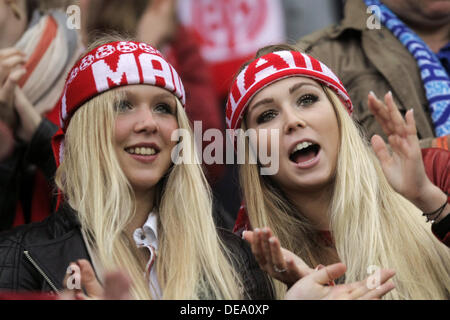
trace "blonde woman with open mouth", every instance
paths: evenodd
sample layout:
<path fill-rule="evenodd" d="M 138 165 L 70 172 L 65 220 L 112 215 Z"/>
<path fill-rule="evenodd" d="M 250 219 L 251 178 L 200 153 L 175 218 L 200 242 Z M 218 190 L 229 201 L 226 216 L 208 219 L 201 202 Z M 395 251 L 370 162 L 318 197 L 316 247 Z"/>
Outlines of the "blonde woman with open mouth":
<path fill-rule="evenodd" d="M 226 113 L 227 126 L 233 130 L 243 129 L 257 131 L 255 137 L 245 138 L 247 156 L 256 155 L 257 148 L 265 147 L 267 154 L 279 152 L 278 171 L 272 175 L 262 175 L 264 167 L 272 165 L 260 161 L 253 165 L 249 160 L 240 166 L 240 179 L 246 210 L 241 210 L 235 229 L 248 230 L 243 236 L 252 244 L 252 249 L 262 268 L 274 278 L 286 284 L 275 281 L 278 297 L 284 296 L 287 288 L 293 288 L 303 281 L 301 277 L 314 272 L 314 268 L 337 263 L 342 265 L 335 283 L 341 285 L 361 281 L 376 269 L 393 269 L 395 288 L 383 296 L 388 299 L 448 299 L 450 295 L 450 250 L 436 236 L 448 241 L 450 207 L 447 195 L 426 176 L 412 111 L 406 113 L 405 120 L 399 113 L 390 94 L 385 95 L 385 104 L 371 94 L 369 100 L 373 113 L 386 132 L 392 152 L 378 135 L 371 138 L 373 150 L 361 134 L 351 117 L 353 106 L 347 92 L 335 74 L 323 63 L 290 47 L 282 45 L 262 48 L 253 60 L 242 67 L 230 90 Z M 431 151 L 444 162 L 437 180 L 449 181 L 449 157 L 447 151 Z M 355 297 L 355 290 L 346 287 L 347 298 Z M 261 139 L 259 132 L 267 131 L 268 140 Z M 316 298 L 327 297 L 330 287 Z"/>

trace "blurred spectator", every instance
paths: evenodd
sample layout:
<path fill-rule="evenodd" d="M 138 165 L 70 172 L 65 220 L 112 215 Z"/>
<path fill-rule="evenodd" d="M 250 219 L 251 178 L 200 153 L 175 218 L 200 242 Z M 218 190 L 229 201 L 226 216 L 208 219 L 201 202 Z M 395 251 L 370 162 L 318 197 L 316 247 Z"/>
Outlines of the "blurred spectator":
<path fill-rule="evenodd" d="M 210 66 L 214 79 L 216 90 L 221 97 L 226 97 L 232 79 L 239 67 L 253 56 L 255 51 L 261 47 L 270 44 L 282 42 L 285 40 L 284 20 L 282 3 L 278 0 L 234 0 L 222 1 L 200 0 L 184 0 L 179 2 L 178 10 L 181 23 L 193 29 L 199 41 L 202 55 Z"/>
<path fill-rule="evenodd" d="M 68 5 L 68 1 L 42 2 L 34 0 L 0 0 L 0 126 L 3 130 L 0 139 L 2 145 L 11 144 L 11 148 L 2 154 L 0 161 L 0 231 L 16 225 L 41 220 L 51 212 L 51 187 L 55 166 L 50 144 L 50 140 L 57 127 L 44 116 L 49 116 L 61 93 L 66 74 L 83 50 L 76 31 L 66 28 L 67 17 L 64 11 L 55 10 L 45 13 L 40 9 L 42 4 L 47 10 L 50 4 Z"/>
<path fill-rule="evenodd" d="M 355 108 L 354 115 L 370 137 L 375 133 L 387 138 L 368 109 L 368 93 L 373 90 L 377 96 L 383 97 L 390 89 L 403 116 L 407 109 L 413 108 L 421 147 L 439 147 L 447 149 L 450 129 L 450 83 L 449 79 L 450 43 L 450 2 L 417 1 L 407 0 L 383 0 L 387 10 L 379 10 L 383 7 L 381 2 L 369 0 L 346 0 L 344 18 L 339 24 L 314 33 L 300 40 L 299 45 L 301 50 L 311 54 L 324 62 L 340 76 L 351 97 Z M 378 13 L 390 11 L 387 15 L 383 13 L 380 24 L 368 8 L 368 4 L 376 4 Z M 388 15 L 391 19 L 390 23 L 386 23 Z M 390 30 L 395 28 L 395 34 Z"/>

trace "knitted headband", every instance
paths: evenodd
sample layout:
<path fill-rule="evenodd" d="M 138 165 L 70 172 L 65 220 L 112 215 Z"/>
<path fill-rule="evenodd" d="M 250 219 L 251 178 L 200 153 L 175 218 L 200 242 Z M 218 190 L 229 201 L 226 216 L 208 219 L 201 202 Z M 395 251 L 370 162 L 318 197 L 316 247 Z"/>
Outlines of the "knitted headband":
<path fill-rule="evenodd" d="M 274 82 L 292 76 L 301 76 L 311 78 L 327 86 L 334 91 L 343 102 L 351 115 L 353 108 L 349 95 L 338 78 L 326 65 L 306 54 L 294 51 L 279 51 L 267 54 L 253 61 L 240 72 L 234 81 L 231 87 L 226 108 L 226 120 L 228 128 L 237 130 L 240 126 L 242 118 L 250 100 L 262 89 Z"/>
<path fill-rule="evenodd" d="M 161 87 L 173 93 L 185 107 L 185 91 L 180 78 L 175 69 L 166 61 L 158 50 L 145 43 L 138 42 L 118 41 L 99 46 L 83 56 L 72 69 L 67 78 L 62 96 L 57 105 L 60 122 L 60 129 L 52 139 L 52 146 L 57 166 L 59 166 L 62 160 L 64 145 L 64 137 L 71 118 L 77 109 L 90 99 L 104 92 L 117 87 L 136 84 L 146 84 Z"/>

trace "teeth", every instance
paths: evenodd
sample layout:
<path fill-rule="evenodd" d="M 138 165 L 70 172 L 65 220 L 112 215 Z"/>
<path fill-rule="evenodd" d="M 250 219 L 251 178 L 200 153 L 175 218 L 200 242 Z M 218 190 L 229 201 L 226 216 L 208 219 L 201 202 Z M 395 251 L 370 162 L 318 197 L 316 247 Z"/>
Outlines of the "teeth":
<path fill-rule="evenodd" d="M 304 149 L 312 145 L 312 143 L 310 142 L 304 142 L 297 144 L 297 145 L 294 149 L 291 154 L 292 154 L 297 151 Z"/>
<path fill-rule="evenodd" d="M 154 148 L 144 147 L 139 147 L 135 148 L 128 148 L 126 151 L 131 154 L 144 155 L 153 155 L 157 152 L 156 151 Z"/>

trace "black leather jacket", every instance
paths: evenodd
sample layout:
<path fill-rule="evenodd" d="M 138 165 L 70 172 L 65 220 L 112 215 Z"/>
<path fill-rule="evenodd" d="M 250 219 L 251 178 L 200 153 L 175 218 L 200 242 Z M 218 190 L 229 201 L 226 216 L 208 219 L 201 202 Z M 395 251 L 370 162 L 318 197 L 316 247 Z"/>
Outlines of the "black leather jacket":
<path fill-rule="evenodd" d="M 0 234 L 0 290 L 17 291 L 32 291 L 57 292 L 63 289 L 63 281 L 69 264 L 79 259 L 90 259 L 88 252 L 81 234 L 79 222 L 74 211 L 69 206 L 63 206 L 56 212 L 42 222 L 20 226 L 14 229 Z M 218 232 L 221 238 L 236 258 L 232 261 L 233 265 L 242 265 L 235 271 L 239 272 L 249 299 L 273 299 L 274 295 L 269 280 L 265 274 L 259 267 L 247 243 L 236 235 L 224 229 L 218 228 Z"/>

